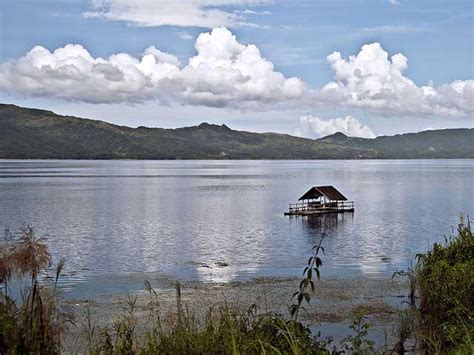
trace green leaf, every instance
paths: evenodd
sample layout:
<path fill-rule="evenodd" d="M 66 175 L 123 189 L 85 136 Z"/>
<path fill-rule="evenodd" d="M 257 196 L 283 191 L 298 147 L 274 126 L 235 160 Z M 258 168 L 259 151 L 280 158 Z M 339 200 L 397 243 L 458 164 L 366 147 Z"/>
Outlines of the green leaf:
<path fill-rule="evenodd" d="M 304 279 L 300 282 L 300 290 L 301 290 L 307 287 L 308 281 L 308 279 L 306 278 Z"/>
<path fill-rule="evenodd" d="M 311 298 L 309 294 L 310 293 L 304 293 L 304 297 L 307 303 L 308 302 L 309 303 Z"/>
<path fill-rule="evenodd" d="M 293 317 L 294 316 L 298 308 L 296 305 L 292 305 L 290 308 L 290 313 Z"/>

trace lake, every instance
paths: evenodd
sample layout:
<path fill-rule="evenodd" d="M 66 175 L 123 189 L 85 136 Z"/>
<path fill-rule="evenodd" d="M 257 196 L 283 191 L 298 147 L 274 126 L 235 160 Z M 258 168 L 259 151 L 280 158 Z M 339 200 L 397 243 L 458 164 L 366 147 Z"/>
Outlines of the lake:
<path fill-rule="evenodd" d="M 61 285 L 69 297 L 90 296 L 100 293 L 128 292 L 141 289 L 145 279 L 175 278 L 213 282 L 236 281 L 265 276 L 300 276 L 312 247 L 325 232 L 322 277 L 389 276 L 396 270 L 407 268 L 417 252 L 424 252 L 434 241 L 441 241 L 455 229 L 461 213 L 474 215 L 474 160 L 305 161 L 24 161 L 0 160 L 0 225 L 15 231 L 24 224 L 33 225 L 39 234 L 47 234 L 50 249 L 55 262 L 65 256 L 67 263 Z M 355 203 L 355 212 L 321 217 L 288 217 L 283 215 L 289 203 L 293 203 L 313 185 L 333 185 Z"/>

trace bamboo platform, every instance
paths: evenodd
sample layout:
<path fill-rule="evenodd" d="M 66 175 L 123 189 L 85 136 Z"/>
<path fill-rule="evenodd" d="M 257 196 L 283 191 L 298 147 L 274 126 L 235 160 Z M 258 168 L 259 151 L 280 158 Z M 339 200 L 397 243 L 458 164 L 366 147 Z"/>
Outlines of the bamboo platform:
<path fill-rule="evenodd" d="M 322 203 L 306 202 L 293 204 L 289 204 L 289 208 L 288 212 L 285 212 L 284 215 L 289 216 L 298 216 L 315 215 L 335 213 L 354 212 L 354 201 L 335 201 L 337 202 Z"/>

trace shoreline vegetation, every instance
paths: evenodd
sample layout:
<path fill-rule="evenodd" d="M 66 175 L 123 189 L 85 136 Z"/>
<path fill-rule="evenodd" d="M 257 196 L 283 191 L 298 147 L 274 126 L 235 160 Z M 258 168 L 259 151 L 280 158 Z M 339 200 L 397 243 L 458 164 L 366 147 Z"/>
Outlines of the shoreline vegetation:
<path fill-rule="evenodd" d="M 388 136 L 379 136 L 372 139 L 349 137 L 339 132 L 319 139 L 311 139 L 270 132 L 258 133 L 234 130 L 225 125 L 203 123 L 197 126 L 171 129 L 140 127 L 134 128 L 111 124 L 103 121 L 58 115 L 50 111 L 20 107 L 14 105 L 0 104 L 0 159 L 70 159 L 121 160 L 125 159 L 144 160 L 277 160 L 382 159 L 474 159 L 474 129 L 465 128 L 432 130 Z"/>
<path fill-rule="evenodd" d="M 396 273 L 391 280 L 370 279 L 336 280 L 324 280 L 324 240 L 314 247 L 310 259 L 302 258 L 303 276 L 299 279 L 259 279 L 248 282 L 217 285 L 177 282 L 173 291 L 156 291 L 151 282 L 145 281 L 145 292 L 96 302 L 76 301 L 63 301 L 58 284 L 65 261 L 60 259 L 55 269 L 51 271 L 52 262 L 45 239 L 37 236 L 32 227 L 23 227 L 18 234 L 7 231 L 0 249 L 0 279 L 3 287 L 0 296 L 0 354 L 32 353 L 37 354 L 75 353 L 102 354 L 382 354 L 413 352 L 418 353 L 471 353 L 474 349 L 474 239 L 469 221 L 461 218 L 456 235 L 450 237 L 442 244 L 436 243 L 427 253 L 417 255 L 415 265 L 410 269 Z M 390 334 L 381 345 L 373 341 L 370 331 L 381 324 L 391 325 Z M 326 336 L 329 323 L 339 322 L 346 326 L 343 339 L 331 339 Z M 11 298 L 9 285 L 16 277 L 25 281 L 21 299 Z M 405 299 L 404 307 L 395 306 Z"/>
<path fill-rule="evenodd" d="M 304 305 L 306 311 L 300 311 L 299 320 L 308 325 L 313 332 L 321 331 L 323 337 L 331 336 L 338 342 L 351 333 L 349 327 L 355 315 L 362 313 L 371 326 L 369 333 L 377 338 L 377 346 L 384 346 L 386 342 L 393 346 L 396 342 L 392 334 L 395 330 L 393 326 L 397 322 L 399 305 L 407 299 L 408 285 L 405 279 L 396 280 L 361 277 L 350 279 L 323 279 L 316 283 L 317 292 L 309 304 Z M 223 308 L 234 314 L 245 314 L 251 309 L 258 314 L 281 314 L 287 319 L 291 318 L 288 308 L 292 301 L 292 295 L 299 286 L 301 280 L 297 278 L 259 278 L 242 282 L 220 283 L 206 283 L 194 281 L 180 282 L 181 301 L 187 313 L 192 315 L 198 325 L 204 325 L 209 310 Z M 136 336 L 144 335 L 149 317 L 148 307 L 150 299 L 149 291 L 145 291 L 131 295 L 112 295 L 97 297 L 90 299 L 72 299 L 66 303 L 75 310 L 77 324 L 86 325 L 86 315 L 90 312 L 90 320 L 96 329 L 111 325 L 128 305 L 131 297 L 135 300 Z M 177 319 L 177 302 L 176 289 L 171 288 L 163 289 L 154 288 L 159 305 L 156 311 L 159 315 L 164 328 L 171 328 Z M 85 350 L 84 326 L 71 328 L 62 345 L 69 351 L 80 349 Z M 335 337 L 341 331 L 345 336 Z M 332 329 L 325 329 L 325 325 L 329 325 Z"/>

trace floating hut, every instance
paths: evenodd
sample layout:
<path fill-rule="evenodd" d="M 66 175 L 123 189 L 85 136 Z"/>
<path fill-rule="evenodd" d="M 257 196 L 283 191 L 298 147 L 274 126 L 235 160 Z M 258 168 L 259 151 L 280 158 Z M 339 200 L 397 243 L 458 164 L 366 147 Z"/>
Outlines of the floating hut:
<path fill-rule="evenodd" d="M 314 186 L 298 199 L 303 202 L 293 204 L 289 204 L 289 208 L 288 212 L 285 212 L 285 215 L 314 215 L 330 213 L 354 212 L 354 202 L 349 200 L 333 186 Z"/>

